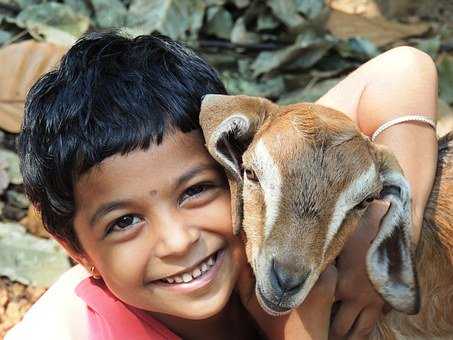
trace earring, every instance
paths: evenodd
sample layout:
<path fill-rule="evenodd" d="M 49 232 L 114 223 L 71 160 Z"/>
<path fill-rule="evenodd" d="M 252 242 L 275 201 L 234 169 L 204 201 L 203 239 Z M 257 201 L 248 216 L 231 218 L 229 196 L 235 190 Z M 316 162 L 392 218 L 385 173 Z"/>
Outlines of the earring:
<path fill-rule="evenodd" d="M 98 275 L 93 274 L 95 273 L 95 267 L 93 266 L 90 267 L 90 271 L 91 273 L 93 278 L 95 279 L 99 279 L 101 277 Z"/>

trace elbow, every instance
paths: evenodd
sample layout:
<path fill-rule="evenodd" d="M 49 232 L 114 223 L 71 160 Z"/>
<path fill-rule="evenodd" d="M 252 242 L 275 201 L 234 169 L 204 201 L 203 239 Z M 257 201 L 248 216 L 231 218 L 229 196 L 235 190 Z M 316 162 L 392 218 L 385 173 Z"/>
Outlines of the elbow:
<path fill-rule="evenodd" d="M 418 77 L 422 77 L 427 84 L 437 84 L 438 79 L 436 64 L 430 55 L 416 48 L 408 46 L 401 46 L 391 49 L 385 53 L 388 54 L 388 62 L 391 66 L 390 68 L 395 71 L 401 72 L 410 77 L 416 76 Z"/>

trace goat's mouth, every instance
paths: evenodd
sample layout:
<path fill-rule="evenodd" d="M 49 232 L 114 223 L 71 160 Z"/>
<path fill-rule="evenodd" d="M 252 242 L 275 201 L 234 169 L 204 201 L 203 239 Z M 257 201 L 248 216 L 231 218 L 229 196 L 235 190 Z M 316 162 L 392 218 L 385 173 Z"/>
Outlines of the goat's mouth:
<path fill-rule="evenodd" d="M 256 287 L 256 291 L 257 299 L 260 305 L 267 313 L 271 315 L 278 316 L 283 315 L 289 313 L 292 309 L 292 307 L 281 306 L 268 299 L 265 294 L 265 292 L 264 294 L 258 285 Z"/>

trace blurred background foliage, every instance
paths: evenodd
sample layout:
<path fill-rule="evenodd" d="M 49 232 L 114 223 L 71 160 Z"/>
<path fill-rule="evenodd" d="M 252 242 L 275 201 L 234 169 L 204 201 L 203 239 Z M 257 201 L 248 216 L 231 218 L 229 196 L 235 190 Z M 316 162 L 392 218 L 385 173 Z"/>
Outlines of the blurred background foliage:
<path fill-rule="evenodd" d="M 24 100 L 29 88 L 41 74 L 53 68 L 67 48 L 86 32 L 119 29 L 133 36 L 158 32 L 185 43 L 199 52 L 218 70 L 229 92 L 267 97 L 282 104 L 316 100 L 356 67 L 382 52 L 399 45 L 410 45 L 427 52 L 437 63 L 439 74 L 439 135 L 453 128 L 453 0 L 447 0 L 57 0 L 0 0 L 0 339 L 8 328 L 18 321 L 26 310 L 70 263 L 56 243 L 48 239 L 37 214 L 24 195 L 14 142 L 22 120 Z"/>
<path fill-rule="evenodd" d="M 315 99 L 348 72 L 379 53 L 396 45 L 409 44 L 425 51 L 438 61 L 441 78 L 441 98 L 448 104 L 453 104 L 453 91 L 452 56 L 447 54 L 453 50 L 452 22 L 453 14 L 453 2 L 449 0 L 333 0 L 329 1 L 319 0 L 64 0 L 56 1 L 34 0 L 0 0 L 0 44 L 7 45 L 20 40 L 32 38 L 61 45 L 70 45 L 86 31 L 120 28 L 131 35 L 146 34 L 156 31 L 186 43 L 200 52 L 219 70 L 230 93 L 243 93 L 268 97 L 283 103 Z"/>

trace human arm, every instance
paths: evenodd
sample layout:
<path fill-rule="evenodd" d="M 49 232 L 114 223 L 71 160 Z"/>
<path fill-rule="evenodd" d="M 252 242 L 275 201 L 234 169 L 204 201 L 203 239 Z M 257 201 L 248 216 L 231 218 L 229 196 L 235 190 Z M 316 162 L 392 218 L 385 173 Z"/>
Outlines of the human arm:
<path fill-rule="evenodd" d="M 400 47 L 389 51 L 365 63 L 316 102 L 322 105 L 327 106 L 346 113 L 355 121 L 362 132 L 369 136 L 382 124 L 399 116 L 417 114 L 431 117 L 435 120 L 437 97 L 437 72 L 432 59 L 424 53 L 409 47 Z M 336 296 L 342 303 L 332 327 L 332 334 L 337 337 L 347 335 L 356 319 L 354 329 L 348 334 L 353 338 L 364 338 L 373 328 L 381 313 L 384 302 L 373 289 L 366 275 L 365 258 L 369 244 L 377 232 L 379 218 L 375 218 L 373 223 L 363 220 L 357 232 L 348 242 L 338 260 L 338 283 Z M 386 145 L 396 156 L 411 186 L 413 227 L 412 233 L 414 244 L 419 241 L 423 213 L 434 179 L 437 156 L 437 141 L 435 131 L 427 124 L 416 122 L 407 122 L 390 127 L 377 137 L 376 143 Z"/>

